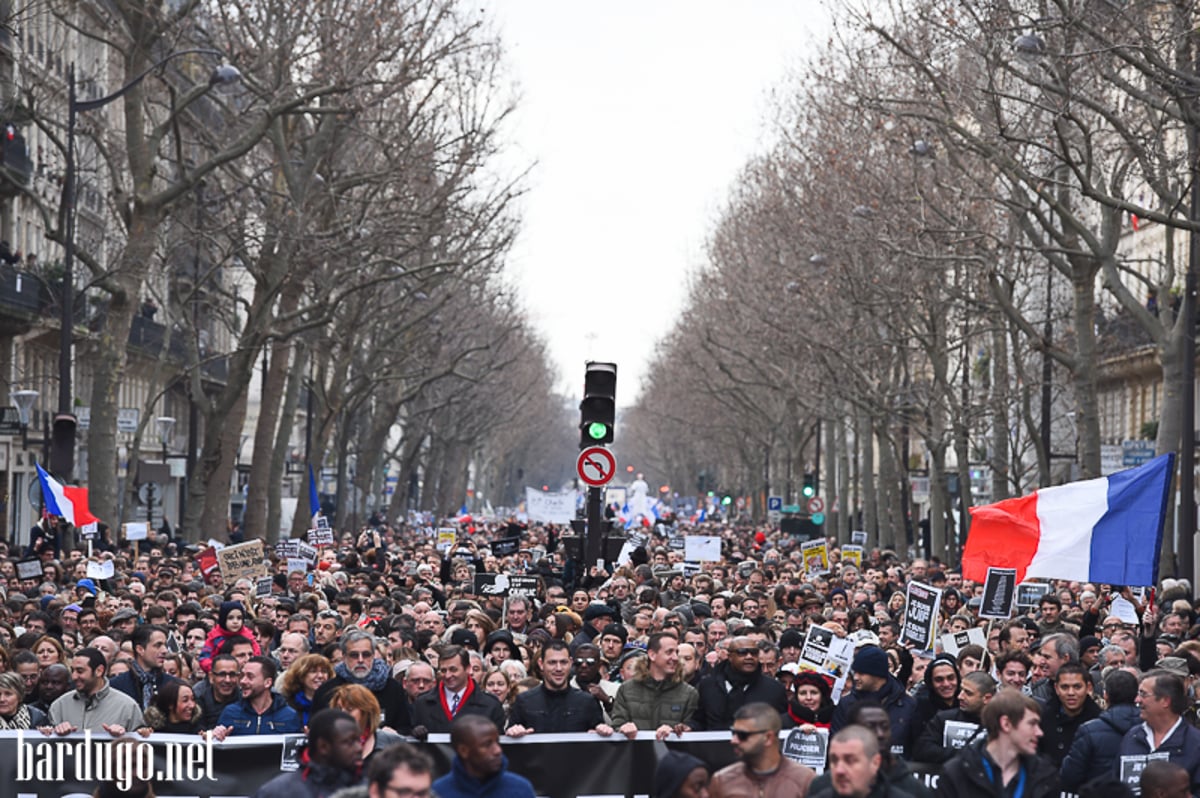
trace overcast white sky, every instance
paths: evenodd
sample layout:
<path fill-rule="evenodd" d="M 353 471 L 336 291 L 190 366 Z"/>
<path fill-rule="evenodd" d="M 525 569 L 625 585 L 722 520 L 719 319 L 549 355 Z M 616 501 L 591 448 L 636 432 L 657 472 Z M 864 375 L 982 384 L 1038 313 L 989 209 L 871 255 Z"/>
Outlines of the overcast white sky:
<path fill-rule="evenodd" d="M 510 260 L 509 273 L 558 366 L 564 392 L 580 394 L 585 360 L 606 360 L 618 363 L 618 404 L 633 403 L 656 342 L 668 332 L 683 302 L 688 274 L 702 263 L 705 238 L 740 167 L 769 141 L 769 91 L 816 49 L 828 32 L 827 12 L 818 0 L 611 0 L 587 3 L 562 0 L 485 0 L 480 6 L 493 20 L 505 44 L 508 68 L 519 89 L 519 109 L 508 129 L 516 162 L 535 163 L 523 203 L 523 230 Z"/>

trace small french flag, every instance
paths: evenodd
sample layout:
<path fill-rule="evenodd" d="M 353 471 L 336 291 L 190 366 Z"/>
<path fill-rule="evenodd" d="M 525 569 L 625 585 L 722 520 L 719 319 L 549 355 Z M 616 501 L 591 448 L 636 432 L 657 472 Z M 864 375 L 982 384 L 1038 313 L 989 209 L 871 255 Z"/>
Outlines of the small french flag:
<path fill-rule="evenodd" d="M 39 480 L 41 484 L 43 500 L 46 512 L 51 515 L 63 518 L 73 525 L 75 524 L 75 511 L 74 502 L 67 496 L 63 485 L 56 480 L 38 464 L 35 464 Z"/>
<path fill-rule="evenodd" d="M 963 578 L 983 583 L 988 567 L 1017 569 L 1017 583 L 1033 577 L 1137 586 L 1154 586 L 1157 582 L 1158 559 L 1174 469 L 1174 454 L 1167 453 L 1137 467 L 1103 477 L 1038 490 L 1030 495 L 970 509 L 972 521 L 962 559 Z"/>

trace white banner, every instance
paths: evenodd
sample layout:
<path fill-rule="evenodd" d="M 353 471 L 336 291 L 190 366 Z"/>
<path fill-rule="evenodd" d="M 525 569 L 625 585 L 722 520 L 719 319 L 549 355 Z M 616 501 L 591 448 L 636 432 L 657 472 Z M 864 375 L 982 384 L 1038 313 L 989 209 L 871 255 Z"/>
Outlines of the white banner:
<path fill-rule="evenodd" d="M 576 497 L 574 493 L 550 493 L 527 487 L 526 492 L 526 513 L 530 521 L 538 521 L 548 523 L 568 524 L 575 516 Z"/>

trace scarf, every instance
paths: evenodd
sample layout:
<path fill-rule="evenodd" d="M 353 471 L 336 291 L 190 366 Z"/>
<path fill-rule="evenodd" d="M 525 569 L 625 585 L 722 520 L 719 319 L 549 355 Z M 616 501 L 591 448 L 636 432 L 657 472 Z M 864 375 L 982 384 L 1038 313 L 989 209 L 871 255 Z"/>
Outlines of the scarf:
<path fill-rule="evenodd" d="M 312 701 L 306 697 L 302 691 L 296 693 L 292 700 L 301 711 L 301 719 L 303 725 L 307 725 L 312 707 Z"/>
<path fill-rule="evenodd" d="M 367 675 L 361 679 L 354 676 L 344 663 L 338 663 L 335 667 L 335 674 L 346 683 L 362 685 L 374 693 L 380 691 L 385 687 L 390 676 L 389 668 L 383 660 L 377 658 L 373 662 L 371 669 Z"/>
<path fill-rule="evenodd" d="M 156 692 L 156 688 L 155 681 L 152 674 L 147 672 L 133 659 L 129 664 L 136 685 L 141 687 L 141 696 L 140 705 L 143 710 L 151 705 Z"/>
<path fill-rule="evenodd" d="M 440 704 L 446 717 L 451 720 L 455 718 L 457 713 L 462 711 L 468 699 L 473 693 L 475 689 L 475 684 L 473 679 L 468 678 L 466 685 L 462 692 L 456 712 L 452 712 L 450 707 L 447 702 L 444 683 L 439 681 L 435 686 Z"/>
<path fill-rule="evenodd" d="M 19 729 L 30 729 L 32 725 L 31 714 L 27 706 L 22 704 L 14 715 L 9 720 L 0 716 L 0 729 L 6 730 Z"/>

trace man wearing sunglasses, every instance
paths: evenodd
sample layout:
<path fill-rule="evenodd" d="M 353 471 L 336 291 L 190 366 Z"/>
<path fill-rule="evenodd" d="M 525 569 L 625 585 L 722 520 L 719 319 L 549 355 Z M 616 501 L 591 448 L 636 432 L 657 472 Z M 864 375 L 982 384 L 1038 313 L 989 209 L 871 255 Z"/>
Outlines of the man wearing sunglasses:
<path fill-rule="evenodd" d="M 777 796 L 806 796 L 815 777 L 814 770 L 782 756 L 780 739 L 781 719 L 779 712 L 771 705 L 757 702 L 746 704 L 736 711 L 731 728 L 731 743 L 738 761 L 715 773 L 708 789 L 712 798 L 742 795 Z"/>
<path fill-rule="evenodd" d="M 787 693 L 782 684 L 762 671 L 759 661 L 759 649 L 752 638 L 740 636 L 728 641 L 727 660 L 718 664 L 709 675 L 702 678 L 698 686 L 699 702 L 693 727 L 699 730 L 721 730 L 730 728 L 739 708 L 752 703 L 765 703 L 781 714 L 787 710 Z"/>

